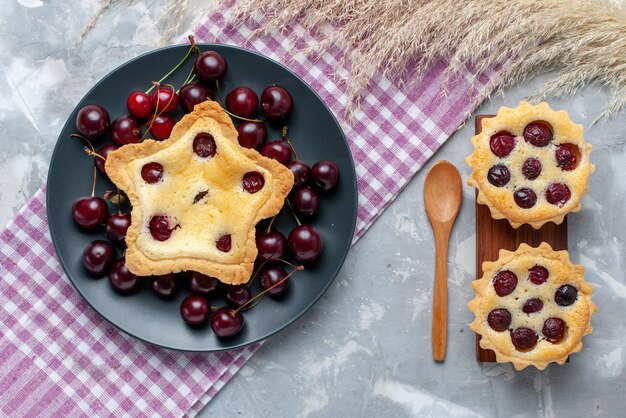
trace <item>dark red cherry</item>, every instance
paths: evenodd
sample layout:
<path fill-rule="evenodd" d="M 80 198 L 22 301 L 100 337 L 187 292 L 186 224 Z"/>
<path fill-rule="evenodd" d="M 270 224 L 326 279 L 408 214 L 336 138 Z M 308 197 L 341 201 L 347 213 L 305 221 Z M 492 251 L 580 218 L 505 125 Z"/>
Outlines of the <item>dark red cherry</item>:
<path fill-rule="evenodd" d="M 129 294 L 136 290 L 140 284 L 140 278 L 128 270 L 125 260 L 125 257 L 120 257 L 113 265 L 109 274 L 109 279 L 112 286 L 116 291 L 122 294 Z"/>
<path fill-rule="evenodd" d="M 141 173 L 142 178 L 146 183 L 153 184 L 158 182 L 162 179 L 164 170 L 162 164 L 155 162 L 151 162 L 142 166 Z"/>
<path fill-rule="evenodd" d="M 494 330 L 498 332 L 502 332 L 508 329 L 511 323 L 512 319 L 510 312 L 506 309 L 502 308 L 498 308 L 491 311 L 488 315 L 487 320 L 490 327 Z"/>
<path fill-rule="evenodd" d="M 307 217 L 312 217 L 316 216 L 319 210 L 320 200 L 316 191 L 311 186 L 303 186 L 295 191 L 291 197 L 292 205 L 297 214 Z"/>
<path fill-rule="evenodd" d="M 282 258 L 285 254 L 287 246 L 287 240 L 283 234 L 277 230 L 273 230 L 256 236 L 256 243 L 258 251 L 257 260 L 263 261 L 275 258 Z"/>
<path fill-rule="evenodd" d="M 312 183 L 317 189 L 323 192 L 331 192 L 337 188 L 340 176 L 339 168 L 335 162 L 328 160 L 321 160 L 314 164 L 311 170 L 310 175 Z"/>
<path fill-rule="evenodd" d="M 244 86 L 240 86 L 235 88 L 228 93 L 225 99 L 225 105 L 227 110 L 240 117 L 249 118 L 253 117 L 257 110 L 259 103 L 258 97 L 252 89 Z"/>
<path fill-rule="evenodd" d="M 542 170 L 542 164 L 538 159 L 534 158 L 529 158 L 524 161 L 522 168 L 522 172 L 526 179 L 532 180 L 536 179 L 540 174 Z"/>
<path fill-rule="evenodd" d="M 178 95 L 173 88 L 167 87 L 159 87 L 153 92 L 151 97 L 152 105 L 157 111 L 157 113 L 164 113 L 172 112 L 178 105 L 179 99 Z"/>
<path fill-rule="evenodd" d="M 546 282 L 548 278 L 549 274 L 548 270 L 542 266 L 536 265 L 529 269 L 529 280 L 536 285 L 540 285 Z"/>
<path fill-rule="evenodd" d="M 515 289 L 517 285 L 518 280 L 516 275 L 512 272 L 508 270 L 503 270 L 496 274 L 495 278 L 493 283 L 495 291 L 498 296 L 503 297 L 508 295 L 512 293 Z"/>
<path fill-rule="evenodd" d="M 525 302 L 522 308 L 522 311 L 527 314 L 539 312 L 543 307 L 543 303 L 540 299 L 536 298 L 531 298 Z"/>
<path fill-rule="evenodd" d="M 287 165 L 291 159 L 292 153 L 291 149 L 287 143 L 280 140 L 277 140 L 268 142 L 262 149 L 260 154 L 266 157 L 274 159 L 284 165 Z"/>
<path fill-rule="evenodd" d="M 99 172 L 103 174 L 108 176 L 106 172 L 105 167 L 106 158 L 108 157 L 109 153 L 119 148 L 119 146 L 114 144 L 106 144 L 97 150 L 97 154 L 105 158 L 103 159 L 98 157 L 94 157 L 94 163 Z"/>
<path fill-rule="evenodd" d="M 537 147 L 544 147 L 548 145 L 553 139 L 553 135 L 552 131 L 549 126 L 544 123 L 537 121 L 538 122 L 533 122 L 527 125 L 524 130 L 523 135 L 526 141 Z"/>
<path fill-rule="evenodd" d="M 265 179 L 261 173 L 254 171 L 252 172 L 245 173 L 242 179 L 242 185 L 243 189 L 247 191 L 248 193 L 252 194 L 256 193 L 262 189 L 265 183 Z"/>
<path fill-rule="evenodd" d="M 177 294 L 179 288 L 177 284 L 177 274 L 172 273 L 156 276 L 155 276 L 152 283 L 152 288 L 154 293 L 158 296 L 166 300 L 170 300 L 174 298 Z"/>
<path fill-rule="evenodd" d="M 578 156 L 580 152 L 577 146 L 573 144 L 563 144 L 559 145 L 555 152 L 555 156 L 557 164 L 557 166 L 566 171 L 570 171 L 576 168 L 578 160 Z"/>
<path fill-rule="evenodd" d="M 571 193 L 569 189 L 565 184 L 559 183 L 554 183 L 549 185 L 545 192 L 546 200 L 550 203 L 561 207 L 571 198 Z"/>
<path fill-rule="evenodd" d="M 238 308 L 242 306 L 248 302 L 251 298 L 251 292 L 248 286 L 242 284 L 238 285 L 233 285 L 227 286 L 224 298 L 228 305 L 234 308 Z"/>
<path fill-rule="evenodd" d="M 490 141 L 490 148 L 493 154 L 501 158 L 508 156 L 511 152 L 515 146 L 516 141 L 514 136 L 510 133 L 505 131 L 501 131 L 491 136 Z"/>
<path fill-rule="evenodd" d="M 141 92 L 137 91 L 130 94 L 127 99 L 127 108 L 129 113 L 136 118 L 143 120 L 147 120 L 154 112 L 154 108 L 152 104 L 151 98 L 148 94 Z"/>
<path fill-rule="evenodd" d="M 84 197 L 78 199 L 73 203 L 72 210 L 72 214 L 75 221 L 82 229 L 90 231 L 99 228 L 104 225 L 108 214 L 108 207 L 106 201 L 99 197 Z"/>
<path fill-rule="evenodd" d="M 304 185 L 308 182 L 310 174 L 310 169 L 307 164 L 300 160 L 293 160 L 288 163 L 287 166 L 292 172 L 294 176 L 294 183 L 293 188 L 294 190 Z"/>
<path fill-rule="evenodd" d="M 196 105 L 205 101 L 211 99 L 211 93 L 209 89 L 201 83 L 194 82 L 186 84 L 180 89 L 179 94 L 179 101 L 181 106 L 186 113 L 190 113 Z"/>
<path fill-rule="evenodd" d="M 238 142 L 242 147 L 254 149 L 260 151 L 262 148 L 267 136 L 267 130 L 263 122 L 258 122 L 244 121 L 237 126 L 236 129 L 238 133 Z"/>
<path fill-rule="evenodd" d="M 489 183 L 497 187 L 502 187 L 506 185 L 509 181 L 511 176 L 510 172 L 506 166 L 500 164 L 491 167 L 488 172 L 487 176 Z"/>
<path fill-rule="evenodd" d="M 555 297 L 555 301 L 558 305 L 563 306 L 570 306 L 576 301 L 578 292 L 576 287 L 569 285 L 563 285 L 556 290 Z"/>
<path fill-rule="evenodd" d="M 207 322 L 210 316 L 211 310 L 209 301 L 205 297 L 198 295 L 190 295 L 183 300 L 180 307 L 180 315 L 187 324 L 193 326 L 198 326 Z"/>
<path fill-rule="evenodd" d="M 191 272 L 190 274 L 189 281 L 191 290 L 193 293 L 200 294 L 206 297 L 211 297 L 215 296 L 221 292 L 222 288 L 221 282 L 217 278 L 210 276 L 197 272 Z"/>
<path fill-rule="evenodd" d="M 119 244 L 124 243 L 127 231 L 131 224 L 131 218 L 130 214 L 112 214 L 108 216 L 105 225 L 105 233 L 108 239 L 114 242 Z"/>
<path fill-rule="evenodd" d="M 171 235 L 173 230 L 178 226 L 175 221 L 175 220 L 168 216 L 164 215 L 156 215 L 151 218 L 149 222 L 149 228 L 151 235 L 155 240 L 162 241 L 169 239 Z"/>
<path fill-rule="evenodd" d="M 111 243 L 103 240 L 94 240 L 84 250 L 82 258 L 84 266 L 90 274 L 96 277 L 103 277 L 108 273 L 115 259 L 115 249 Z"/>
<path fill-rule="evenodd" d="M 218 337 L 222 338 L 234 336 L 240 332 L 244 325 L 244 318 L 241 312 L 236 312 L 226 307 L 222 307 L 214 313 L 211 319 L 211 327 L 213 331 Z"/>
<path fill-rule="evenodd" d="M 224 252 L 229 252 L 231 249 L 231 236 L 230 234 L 226 234 L 219 237 L 216 242 L 216 247 L 219 251 Z"/>
<path fill-rule="evenodd" d="M 79 133 L 88 139 L 93 141 L 103 136 L 108 131 L 110 123 L 110 118 L 108 112 L 101 105 L 90 104 L 92 105 L 87 105 L 81 108 L 77 114 L 76 121 L 76 127 Z"/>
<path fill-rule="evenodd" d="M 194 71 L 199 80 L 204 83 L 210 83 L 224 76 L 229 68 L 226 61 L 222 56 L 222 55 L 214 51 L 206 51 L 198 56 L 194 64 Z"/>
<path fill-rule="evenodd" d="M 315 261 L 320 257 L 323 249 L 323 242 L 321 237 L 315 228 L 310 225 L 304 224 L 294 228 L 290 233 L 288 237 L 288 245 L 290 252 L 296 260 L 302 263 L 309 263 Z"/>
<path fill-rule="evenodd" d="M 542 333 L 547 341 L 552 343 L 556 343 L 560 342 L 563 338 L 565 333 L 565 323 L 562 319 L 558 318 L 551 317 L 545 321 L 542 329 Z"/>
<path fill-rule="evenodd" d="M 129 115 L 122 115 L 113 122 L 111 126 L 111 138 L 113 142 L 120 146 L 132 143 L 137 143 L 141 141 L 140 123 L 136 119 Z"/>
<path fill-rule="evenodd" d="M 161 114 L 151 118 L 150 119 L 148 126 L 150 126 L 149 130 L 155 140 L 161 141 L 167 139 L 170 135 L 173 129 L 176 122 L 172 116 L 168 114 Z"/>
<path fill-rule="evenodd" d="M 275 121 L 284 121 L 291 113 L 293 105 L 293 101 L 291 96 L 287 90 L 282 87 L 275 85 L 266 88 L 261 95 L 261 108 L 262 112 L 267 119 Z"/>
<path fill-rule="evenodd" d="M 532 189 L 526 188 L 520 188 L 514 192 L 514 199 L 517 205 L 522 208 L 527 209 L 532 207 L 535 205 L 537 198 L 535 193 Z"/>
<path fill-rule="evenodd" d="M 209 158 L 214 157 L 217 151 L 217 147 L 214 138 L 211 134 L 207 133 L 198 133 L 194 139 L 193 144 L 193 152 L 197 155 L 202 158 Z"/>
<path fill-rule="evenodd" d="M 538 338 L 536 333 L 532 329 L 521 327 L 514 330 L 511 334 L 511 339 L 513 344 L 517 350 L 528 350 L 532 348 L 536 345 Z"/>
<path fill-rule="evenodd" d="M 287 291 L 289 284 L 288 273 L 281 267 L 275 266 L 265 268 L 261 273 L 260 278 L 261 287 L 265 290 L 270 289 L 267 293 L 272 297 L 278 297 L 282 295 Z"/>

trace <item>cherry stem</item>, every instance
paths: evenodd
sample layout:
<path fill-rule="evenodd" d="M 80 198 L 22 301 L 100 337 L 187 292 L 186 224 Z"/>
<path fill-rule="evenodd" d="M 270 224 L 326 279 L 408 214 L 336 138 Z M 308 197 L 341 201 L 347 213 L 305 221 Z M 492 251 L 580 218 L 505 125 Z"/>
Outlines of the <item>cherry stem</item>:
<path fill-rule="evenodd" d="M 215 80 L 216 86 L 216 90 L 217 88 L 219 102 L 221 102 L 221 92 L 220 88 L 219 81 L 218 79 Z M 223 108 L 226 106 L 222 106 Z"/>
<path fill-rule="evenodd" d="M 295 266 L 293 270 L 285 277 L 270 287 L 256 295 L 244 304 L 239 307 L 233 311 L 233 315 L 237 314 L 244 309 L 247 305 L 263 296 L 267 292 L 280 285 L 290 277 L 297 271 L 301 271 L 304 270 L 304 266 L 300 265 L 299 266 Z M 294 266 L 292 264 L 280 259 L 270 259 L 263 263 L 263 265 L 268 261 L 280 261 L 285 263 L 291 266 Z M 257 272 L 260 271 L 260 266 Z"/>
<path fill-rule="evenodd" d="M 299 160 L 299 158 L 295 149 L 290 139 L 287 135 L 288 126 L 284 126 L 282 129 L 282 139 L 286 141 L 290 147 L 295 159 L 295 160 Z"/>
<path fill-rule="evenodd" d="M 252 122 L 263 123 L 264 121 L 265 120 L 256 119 L 252 119 L 239 116 L 230 112 L 224 108 L 223 107 L 224 112 L 228 114 L 230 116 L 234 118 L 246 121 Z"/>
<path fill-rule="evenodd" d="M 118 211 L 118 215 L 122 215 L 121 206 L 120 194 L 120 190 L 118 186 L 117 189 L 117 201 Z"/>
<path fill-rule="evenodd" d="M 191 81 L 195 79 L 194 69 L 195 65 L 195 61 L 196 61 L 199 55 L 199 50 L 197 47 L 194 51 L 194 62 L 191 67 L 190 71 L 185 80 L 182 85 L 184 85 L 191 82 Z M 180 90 L 180 88 L 175 92 L 178 94 Z"/>
<path fill-rule="evenodd" d="M 84 147 L 84 151 L 86 154 L 95 158 L 99 158 L 103 160 L 104 161 L 106 161 L 106 158 L 98 153 L 93 151 L 87 147 Z"/>
<path fill-rule="evenodd" d="M 289 200 L 287 199 L 285 199 L 285 201 L 287 204 L 298 226 L 301 226 L 301 223 L 299 219 L 295 213 L 291 204 Z"/>
<path fill-rule="evenodd" d="M 97 170 L 95 165 L 94 164 L 93 176 L 92 189 L 91 193 L 91 197 L 94 197 L 95 195 L 95 189 L 97 174 Z"/>
<path fill-rule="evenodd" d="M 278 215 L 276 215 L 272 217 L 265 232 L 266 234 L 270 232 L 272 226 L 277 216 Z"/>
<path fill-rule="evenodd" d="M 198 48 L 195 43 L 195 38 L 191 35 L 189 35 L 189 40 L 191 44 L 189 49 L 182 60 L 170 71 L 160 79 L 157 83 L 161 83 L 162 82 L 173 73 L 185 62 L 192 51 L 196 51 Z M 155 87 L 154 83 L 153 86 L 148 89 L 148 90 L 144 93 L 149 94 Z"/>
<path fill-rule="evenodd" d="M 81 139 L 86 142 L 89 146 L 90 147 L 90 151 L 96 154 L 95 149 L 92 143 L 85 137 L 79 134 L 73 133 L 69 136 L 72 137 L 76 137 Z M 92 188 L 91 197 L 95 197 L 95 190 L 97 175 L 97 170 L 95 164 L 94 166 Z"/>

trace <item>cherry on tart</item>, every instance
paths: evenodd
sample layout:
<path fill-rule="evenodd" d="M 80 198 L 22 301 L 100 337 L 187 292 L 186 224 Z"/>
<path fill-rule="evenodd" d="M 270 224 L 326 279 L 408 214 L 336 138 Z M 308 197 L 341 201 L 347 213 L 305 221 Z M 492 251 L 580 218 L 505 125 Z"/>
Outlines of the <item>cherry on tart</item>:
<path fill-rule="evenodd" d="M 552 362 L 563 364 L 571 354 L 581 350 L 583 337 L 592 331 L 590 319 L 597 307 L 591 300 L 592 286 L 584 281 L 584 267 L 570 263 L 567 251 L 555 251 L 545 242 L 535 248 L 522 244 L 515 252 L 501 250 L 497 261 L 482 263 L 483 277 L 471 283 L 475 293 L 474 299 L 468 303 L 468 308 L 475 314 L 475 320 L 470 324 L 470 328 L 481 335 L 480 347 L 494 351 L 498 362 L 511 362 L 519 370 L 531 365 L 541 370 Z"/>
<path fill-rule="evenodd" d="M 94 240 L 84 249 L 82 260 L 87 271 L 94 277 L 103 277 L 109 272 L 110 268 L 115 260 L 115 249 L 111 243 L 103 240 Z"/>
<path fill-rule="evenodd" d="M 223 338 L 232 337 L 240 332 L 244 325 L 244 318 L 241 312 L 235 311 L 227 307 L 222 307 L 215 312 L 211 318 L 211 328 L 218 337 Z"/>
<path fill-rule="evenodd" d="M 496 116 L 481 119 L 481 132 L 471 138 L 475 150 L 465 161 L 473 169 L 467 183 L 478 189 L 477 202 L 488 206 L 493 219 L 507 219 L 514 229 L 525 223 L 537 229 L 547 222 L 560 224 L 568 213 L 579 211 L 581 199 L 588 189 L 588 178 L 595 168 L 589 159 L 591 145 L 585 142 L 582 125 L 574 124 L 565 111 L 554 111 L 545 102 L 535 106 L 520 101 L 518 108 L 501 107 Z"/>
<path fill-rule="evenodd" d="M 80 134 L 93 142 L 106 134 L 109 128 L 110 122 L 109 114 L 106 109 L 99 105 L 91 104 L 81 108 L 77 114 L 76 121 L 76 129 Z"/>

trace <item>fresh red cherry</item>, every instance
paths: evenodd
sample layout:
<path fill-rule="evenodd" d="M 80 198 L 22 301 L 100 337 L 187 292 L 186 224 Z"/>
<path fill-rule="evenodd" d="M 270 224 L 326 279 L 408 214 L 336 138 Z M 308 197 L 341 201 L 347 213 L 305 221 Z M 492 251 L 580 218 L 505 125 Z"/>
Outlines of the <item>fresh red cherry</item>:
<path fill-rule="evenodd" d="M 214 313 L 211 319 L 211 327 L 213 331 L 218 337 L 223 338 L 234 336 L 240 332 L 244 325 L 244 318 L 241 312 L 236 312 L 226 307 L 222 307 Z"/>
<path fill-rule="evenodd" d="M 187 324 L 193 326 L 198 326 L 206 323 L 210 316 L 211 310 L 209 301 L 205 297 L 198 295 L 190 295 L 183 300 L 180 307 L 180 315 Z"/>
<path fill-rule="evenodd" d="M 548 202 L 557 206 L 561 207 L 571 198 L 571 193 L 569 189 L 565 184 L 561 183 L 554 183 L 549 185 L 546 191 L 545 195 Z"/>
<path fill-rule="evenodd" d="M 111 138 L 113 142 L 120 146 L 132 143 L 136 143 L 140 142 L 142 137 L 139 123 L 136 119 L 129 115 L 122 115 L 114 121 L 111 127 Z"/>
<path fill-rule="evenodd" d="M 576 301 L 578 292 L 576 287 L 569 285 L 564 285 L 559 287 L 555 293 L 555 302 L 560 306 L 570 306 Z"/>
<path fill-rule="evenodd" d="M 219 251 L 224 252 L 229 252 L 231 249 L 231 236 L 230 234 L 226 234 L 219 237 L 216 242 L 216 247 Z"/>
<path fill-rule="evenodd" d="M 297 214 L 307 217 L 312 217 L 316 216 L 319 210 L 320 200 L 316 191 L 311 186 L 303 186 L 295 191 L 291 197 L 292 205 Z"/>
<path fill-rule="evenodd" d="M 199 80 L 204 83 L 210 83 L 224 76 L 228 70 L 228 66 L 226 61 L 221 54 L 214 51 L 206 51 L 198 56 L 194 64 L 194 71 Z"/>
<path fill-rule="evenodd" d="M 511 339 L 513 344 L 517 350 L 528 350 L 532 348 L 536 345 L 538 338 L 536 333 L 532 329 L 521 327 L 514 330 L 511 334 Z"/>
<path fill-rule="evenodd" d="M 308 165 L 301 160 L 293 160 L 288 163 L 287 166 L 292 172 L 294 176 L 294 184 L 293 188 L 294 190 L 304 185 L 308 182 L 310 174 L 310 169 Z"/>
<path fill-rule="evenodd" d="M 290 233 L 288 237 L 288 246 L 291 253 L 298 261 L 305 264 L 317 260 L 321 255 L 323 248 L 323 242 L 321 237 L 315 228 L 310 225 L 304 224 L 294 228 Z"/>
<path fill-rule="evenodd" d="M 578 160 L 578 156 L 580 152 L 577 146 L 573 144 L 563 144 L 559 145 L 555 152 L 555 156 L 557 164 L 557 166 L 566 171 L 570 171 L 576 168 Z"/>
<path fill-rule="evenodd" d="M 282 267 L 276 266 L 268 267 L 263 270 L 260 275 L 260 282 L 261 286 L 264 290 L 268 290 L 267 294 L 274 298 L 281 296 L 287 291 L 289 284 L 288 274 Z"/>
<path fill-rule="evenodd" d="M 268 158 L 274 159 L 284 165 L 287 165 L 291 159 L 292 153 L 291 149 L 287 143 L 280 140 L 275 140 L 269 142 L 263 147 L 260 154 Z"/>
<path fill-rule="evenodd" d="M 543 303 L 540 299 L 536 298 L 531 298 L 525 302 L 522 308 L 522 311 L 527 314 L 539 312 L 543 307 Z"/>
<path fill-rule="evenodd" d="M 137 91 L 130 94 L 127 99 L 127 108 L 129 113 L 136 118 L 143 120 L 147 120 L 154 112 L 154 108 L 152 104 L 151 96 L 145 93 Z"/>
<path fill-rule="evenodd" d="M 237 126 L 236 129 L 238 133 L 238 142 L 242 147 L 254 149 L 258 151 L 261 150 L 266 139 L 267 135 L 267 130 L 263 122 L 258 122 L 244 121 Z"/>
<path fill-rule="evenodd" d="M 97 229 L 104 225 L 108 214 L 108 207 L 106 201 L 99 197 L 84 197 L 78 199 L 73 203 L 72 210 L 72 214 L 75 221 L 82 229 L 89 231 Z"/>
<path fill-rule="evenodd" d="M 172 273 L 156 276 L 155 276 L 152 283 L 152 289 L 155 294 L 163 299 L 168 300 L 174 299 L 178 292 L 177 275 Z"/>
<path fill-rule="evenodd" d="M 149 228 L 151 235 L 155 240 L 162 241 L 169 239 L 171 235 L 173 230 L 178 226 L 175 221 L 175 220 L 168 216 L 164 215 L 156 215 L 151 218 L 149 222 Z"/>
<path fill-rule="evenodd" d="M 102 277 L 107 274 L 115 259 L 115 249 L 111 243 L 103 240 L 94 240 L 87 246 L 83 252 L 82 260 L 85 267 L 90 274 L 96 277 Z"/>
<path fill-rule="evenodd" d="M 240 117 L 249 118 L 253 117 L 257 110 L 259 102 L 258 97 L 252 89 L 244 86 L 240 86 L 235 88 L 228 93 L 225 99 L 225 105 L 227 110 Z"/>
<path fill-rule="evenodd" d="M 509 181 L 511 176 L 510 172 L 506 166 L 500 164 L 491 167 L 488 172 L 487 176 L 489 183 L 497 187 L 502 187 L 506 185 Z"/>
<path fill-rule="evenodd" d="M 487 320 L 490 327 L 494 330 L 498 332 L 502 332 L 508 329 L 511 323 L 512 319 L 510 312 L 506 309 L 502 308 L 498 308 L 491 311 L 488 315 Z"/>
<path fill-rule="evenodd" d="M 142 166 L 141 173 L 142 178 L 145 182 L 149 184 L 153 184 L 159 182 L 162 178 L 164 170 L 163 166 L 159 163 L 155 162 L 151 162 Z"/>
<path fill-rule="evenodd" d="M 251 194 L 256 193 L 262 189 L 265 183 L 265 180 L 262 174 L 256 171 L 252 171 L 254 172 L 249 172 L 245 173 L 242 179 L 242 186 L 244 190 Z"/>
<path fill-rule="evenodd" d="M 105 167 L 106 158 L 108 157 L 109 153 L 119 148 L 119 146 L 114 144 L 106 144 L 97 150 L 97 154 L 104 158 L 104 159 L 98 157 L 94 157 L 94 163 L 99 172 L 103 174 L 108 176 L 106 172 Z"/>
<path fill-rule="evenodd" d="M 256 236 L 256 243 L 258 251 L 257 260 L 263 261 L 275 258 L 281 258 L 285 255 L 287 244 L 287 240 L 283 234 L 277 230 L 273 230 Z"/>
<path fill-rule="evenodd" d="M 209 89 L 201 83 L 194 82 L 186 84 L 180 89 L 179 94 L 179 99 L 181 106 L 186 113 L 190 113 L 196 105 L 205 101 L 211 99 L 211 93 Z"/>
<path fill-rule="evenodd" d="M 508 270 L 503 270 L 496 274 L 494 279 L 493 284 L 495 291 L 498 296 L 503 297 L 508 295 L 512 293 L 515 289 L 517 285 L 518 281 L 517 276 L 512 272 Z"/>
<path fill-rule="evenodd" d="M 127 231 L 131 224 L 131 218 L 130 214 L 112 214 L 108 216 L 105 225 L 105 231 L 107 238 L 114 242 L 119 244 L 124 243 Z"/>
<path fill-rule="evenodd" d="M 563 338 L 565 333 L 565 323 L 562 319 L 558 318 L 551 317 L 546 320 L 543 325 L 542 332 L 546 340 L 552 343 L 556 343 L 560 342 Z"/>
<path fill-rule="evenodd" d="M 293 105 L 293 101 L 291 96 L 287 90 L 282 87 L 275 85 L 266 88 L 261 95 L 261 108 L 262 112 L 267 119 L 275 121 L 284 121 L 291 113 Z"/>
<path fill-rule="evenodd" d="M 339 168 L 335 162 L 328 160 L 321 160 L 314 164 L 311 170 L 310 174 L 313 185 L 319 190 L 323 192 L 331 192 L 337 188 L 340 176 Z"/>
<path fill-rule="evenodd" d="M 197 272 L 191 272 L 190 275 L 189 280 L 191 291 L 194 293 L 202 295 L 206 297 L 212 297 L 217 295 L 221 292 L 222 288 L 222 284 L 217 278 L 210 276 Z"/>
<path fill-rule="evenodd" d="M 194 153 L 202 158 L 210 158 L 214 157 L 217 151 L 217 146 L 213 136 L 208 133 L 198 133 L 194 139 L 192 147 Z"/>
<path fill-rule="evenodd" d="M 526 141 L 537 147 L 544 147 L 548 145 L 553 139 L 553 135 L 552 131 L 549 126 L 542 122 L 536 121 L 538 122 L 533 122 L 527 125 L 524 130 L 523 135 Z"/>
<path fill-rule="evenodd" d="M 176 122 L 172 116 L 168 114 L 161 114 L 151 118 L 150 119 L 148 126 L 150 126 L 149 130 L 152 135 L 154 139 L 159 141 L 167 139 L 170 135 L 173 129 Z"/>
<path fill-rule="evenodd" d="M 226 288 L 226 292 L 224 298 L 228 305 L 234 308 L 238 308 L 242 306 L 248 302 L 251 298 L 251 292 L 248 286 L 241 284 L 239 285 L 231 285 Z"/>
<path fill-rule="evenodd" d="M 542 266 L 537 265 L 529 268 L 529 280 L 536 285 L 540 285 L 546 282 L 548 278 L 549 274 L 548 270 Z"/>
<path fill-rule="evenodd" d="M 77 114 L 76 121 L 76 128 L 81 135 L 92 141 L 93 141 L 105 135 L 109 128 L 110 122 L 110 118 L 108 112 L 101 105 L 90 104 L 92 105 L 87 105 L 81 108 Z"/>
<path fill-rule="evenodd" d="M 491 136 L 490 141 L 490 148 L 493 154 L 501 158 L 508 156 L 511 152 L 515 146 L 516 141 L 514 135 L 506 131 L 501 131 Z"/>
<path fill-rule="evenodd" d="M 532 157 L 525 160 L 522 166 L 522 172 L 525 177 L 529 180 L 533 180 L 537 178 L 540 174 L 542 170 L 542 166 L 541 162 L 537 159 Z"/>
<path fill-rule="evenodd" d="M 171 112 L 178 106 L 179 98 L 178 94 L 174 90 L 173 88 L 165 87 L 158 87 L 152 94 L 151 99 L 152 105 L 157 111 L 157 113 L 167 113 Z"/>
<path fill-rule="evenodd" d="M 535 205 L 537 198 L 535 193 L 532 189 L 526 188 L 520 188 L 514 192 L 514 200 L 519 207 L 526 209 L 533 207 Z"/>
<path fill-rule="evenodd" d="M 130 294 L 138 288 L 140 284 L 140 278 L 128 270 L 126 263 L 125 257 L 120 257 L 113 265 L 109 274 L 109 279 L 112 286 L 116 291 L 122 294 Z"/>

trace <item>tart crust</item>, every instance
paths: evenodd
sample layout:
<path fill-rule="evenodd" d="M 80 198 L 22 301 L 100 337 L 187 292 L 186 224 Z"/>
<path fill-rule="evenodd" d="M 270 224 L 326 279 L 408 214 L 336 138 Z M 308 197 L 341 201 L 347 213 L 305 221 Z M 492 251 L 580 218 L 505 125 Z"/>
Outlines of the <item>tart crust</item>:
<path fill-rule="evenodd" d="M 126 145 L 110 153 L 106 161 L 105 168 L 110 178 L 128 197 L 132 205 L 131 224 L 126 236 L 126 262 L 130 271 L 138 276 L 158 275 L 183 271 L 195 271 L 214 277 L 227 284 L 239 284 L 247 281 L 251 276 L 257 254 L 255 238 L 255 226 L 260 220 L 273 216 L 279 212 L 287 195 L 293 186 L 293 175 L 290 170 L 275 160 L 263 157 L 256 151 L 239 146 L 236 131 L 230 118 L 215 101 L 207 101 L 195 106 L 194 111 L 186 115 L 175 125 L 169 139 L 162 141 L 146 140 L 141 143 Z M 143 206 L 151 207 L 160 204 L 188 208 L 197 203 L 193 196 L 197 191 L 189 190 L 192 175 L 197 184 L 198 170 L 192 172 L 188 167 L 193 163 L 197 167 L 203 167 L 195 161 L 190 146 L 173 147 L 179 141 L 191 142 L 197 133 L 210 133 L 214 138 L 218 149 L 215 160 L 223 149 L 220 165 L 214 170 L 224 175 L 216 176 L 209 181 L 217 181 L 222 195 L 220 206 L 216 209 L 207 204 L 202 208 L 195 207 L 193 216 L 186 214 L 193 226 L 189 228 L 179 224 L 172 235 L 192 233 L 193 237 L 181 238 L 181 250 L 168 248 L 169 252 L 159 253 L 159 248 L 166 249 L 162 242 L 151 239 L 147 225 L 150 214 Z M 179 177 L 166 193 L 155 194 L 156 199 L 146 200 L 154 190 L 141 183 L 140 166 L 147 159 L 155 159 L 164 165 L 166 178 L 170 165 Z M 206 236 L 196 230 L 211 229 L 213 224 L 232 225 L 241 237 L 233 235 L 233 248 L 225 255 L 215 249 L 215 242 L 207 241 Z M 257 195 L 246 194 L 241 187 L 241 173 L 230 174 L 240 166 L 250 168 L 263 174 L 266 183 Z M 229 185 L 233 185 L 235 180 L 239 188 L 239 197 L 233 195 L 233 202 L 239 202 L 241 207 L 233 209 L 234 216 L 225 206 L 237 204 L 229 201 Z M 212 211 L 222 218 L 201 217 L 205 213 L 197 211 Z M 207 172 L 198 174 L 207 177 Z M 183 163 L 175 161 L 180 158 Z"/>
<path fill-rule="evenodd" d="M 581 198 L 588 190 L 588 177 L 596 169 L 589 159 L 592 146 L 584 141 L 583 125 L 573 123 L 566 110 L 554 111 L 545 101 L 535 106 L 522 100 L 517 108 L 501 107 L 495 117 L 482 119 L 482 131 L 471 138 L 474 148 L 473 153 L 464 160 L 473 170 L 467 181 L 468 185 L 475 187 L 478 191 L 477 200 L 479 204 L 487 205 L 493 219 L 507 219 L 514 229 L 523 224 L 530 224 L 533 228 L 538 229 L 547 222 L 561 223 L 567 213 L 579 211 Z M 540 121 L 550 123 L 554 135 L 552 143 L 545 147 L 536 147 L 524 141 L 523 134 L 525 126 L 534 121 Z M 581 153 L 576 168 L 570 171 L 561 170 L 556 164 L 554 155 L 555 145 L 566 144 L 575 144 Z M 490 151 L 490 136 L 502 131 L 508 131 L 516 137 L 516 144 L 511 154 L 502 158 L 498 157 Z M 571 197 L 562 207 L 546 202 L 545 191 L 548 185 L 555 181 L 564 182 L 570 189 Z M 496 164 L 505 164 L 509 169 L 512 178 L 505 187 L 496 187 L 487 180 L 488 169 Z M 529 187 L 536 192 L 537 202 L 531 209 L 525 209 L 518 207 L 513 198 L 513 191 L 520 187 Z M 542 172 L 536 180 L 527 180 L 521 172 L 522 163 L 529 157 L 538 158 L 542 163 Z"/>
<path fill-rule="evenodd" d="M 517 371 L 531 365 L 542 371 L 552 362 L 563 365 L 570 354 L 578 352 L 582 349 L 582 337 L 592 332 L 591 317 L 597 310 L 596 305 L 591 301 L 592 285 L 584 281 L 584 266 L 571 264 L 567 251 L 554 251 L 549 244 L 544 242 L 534 249 L 523 242 L 515 252 L 500 249 L 498 261 L 483 263 L 483 277 L 471 283 L 476 297 L 467 304 L 469 310 L 474 313 L 475 319 L 469 326 L 472 330 L 481 335 L 480 346 L 484 349 L 494 350 L 498 363 L 512 362 Z M 501 332 L 493 330 L 486 321 L 490 311 L 497 308 L 506 308 L 512 315 L 511 329 L 523 326 L 532 329 L 539 338 L 536 345 L 528 350 L 520 351 L 515 348 L 510 337 L 510 330 Z M 493 282 L 495 275 L 501 270 L 509 270 L 516 274 L 518 281 L 516 288 L 511 294 L 501 297 L 495 293 Z M 542 337 L 543 322 L 550 317 L 562 318 L 566 325 L 565 335 L 561 341 L 553 344 Z M 576 301 L 571 306 L 558 306 L 554 300 L 556 289 L 567 283 L 577 288 L 578 294 Z M 536 265 L 541 265 L 547 268 L 549 275 L 545 283 L 538 285 L 532 283 L 528 278 L 528 269 Z M 528 314 L 522 312 L 521 307 L 529 298 L 540 298 L 543 302 L 543 307 L 539 312 Z"/>

